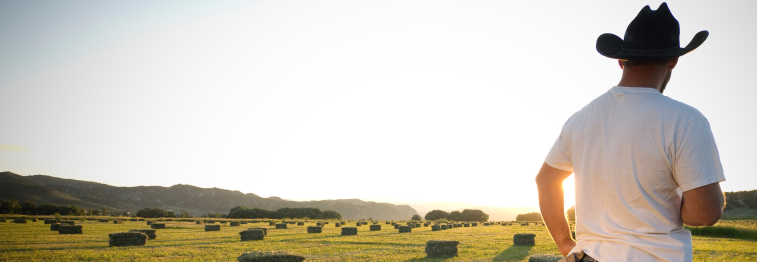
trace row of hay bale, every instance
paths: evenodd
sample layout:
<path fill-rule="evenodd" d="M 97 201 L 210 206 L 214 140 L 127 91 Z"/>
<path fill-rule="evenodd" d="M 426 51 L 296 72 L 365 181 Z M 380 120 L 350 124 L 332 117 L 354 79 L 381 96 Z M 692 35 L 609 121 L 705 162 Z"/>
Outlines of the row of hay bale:
<path fill-rule="evenodd" d="M 240 262 L 301 262 L 307 259 L 304 256 L 290 252 L 282 251 L 266 251 L 262 252 L 248 252 L 243 254 L 236 259 Z M 425 250 L 428 257 L 433 258 L 445 258 L 457 256 L 459 242 L 457 241 L 439 240 L 431 240 L 426 243 Z M 343 227 L 347 229 L 351 227 Z"/>

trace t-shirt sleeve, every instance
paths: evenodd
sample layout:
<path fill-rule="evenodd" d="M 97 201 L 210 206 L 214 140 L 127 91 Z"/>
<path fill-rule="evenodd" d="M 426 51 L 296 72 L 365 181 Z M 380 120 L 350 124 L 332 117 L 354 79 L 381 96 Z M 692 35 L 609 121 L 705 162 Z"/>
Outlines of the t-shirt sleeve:
<path fill-rule="evenodd" d="M 546 158 L 545 161 L 551 167 L 563 170 L 573 172 L 573 165 L 572 165 L 570 152 L 564 141 L 565 137 L 564 136 L 565 131 L 563 130 L 553 145 Z"/>
<path fill-rule="evenodd" d="M 674 177 L 683 192 L 714 183 L 725 181 L 725 177 L 714 138 L 708 121 L 704 118 L 699 118 L 688 123 L 676 132 L 674 140 Z"/>

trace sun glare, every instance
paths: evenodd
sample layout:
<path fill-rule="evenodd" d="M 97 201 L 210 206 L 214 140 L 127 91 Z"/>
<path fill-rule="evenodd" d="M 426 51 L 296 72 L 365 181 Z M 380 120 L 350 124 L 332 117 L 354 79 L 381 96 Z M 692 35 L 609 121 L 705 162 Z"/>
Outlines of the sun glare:
<path fill-rule="evenodd" d="M 575 183 L 574 174 L 569 177 L 563 182 L 564 196 L 565 194 L 564 201 L 564 209 L 567 211 L 571 206 L 575 205 Z"/>

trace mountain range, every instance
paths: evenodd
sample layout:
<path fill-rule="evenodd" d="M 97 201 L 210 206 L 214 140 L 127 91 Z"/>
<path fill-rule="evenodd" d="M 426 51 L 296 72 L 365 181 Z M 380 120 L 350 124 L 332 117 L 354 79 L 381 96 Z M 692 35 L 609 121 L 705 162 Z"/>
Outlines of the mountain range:
<path fill-rule="evenodd" d="M 11 172 L 0 172 L 0 198 L 6 199 L 15 198 L 20 202 L 30 200 L 38 204 L 76 205 L 86 209 L 100 209 L 105 207 L 111 210 L 119 210 L 134 213 L 140 209 L 157 207 L 178 213 L 184 211 L 195 216 L 207 213 L 228 213 L 231 208 L 239 206 L 255 207 L 270 210 L 288 207 L 292 208 L 299 207 L 318 208 L 322 210 L 333 210 L 341 214 L 344 219 L 406 220 L 417 214 L 416 210 L 409 206 L 350 199 L 307 201 L 294 201 L 273 197 L 264 198 L 254 194 L 216 188 L 202 188 L 190 185 L 179 184 L 169 187 L 153 186 L 120 187 L 94 182 L 60 178 L 44 175 L 21 176 Z"/>

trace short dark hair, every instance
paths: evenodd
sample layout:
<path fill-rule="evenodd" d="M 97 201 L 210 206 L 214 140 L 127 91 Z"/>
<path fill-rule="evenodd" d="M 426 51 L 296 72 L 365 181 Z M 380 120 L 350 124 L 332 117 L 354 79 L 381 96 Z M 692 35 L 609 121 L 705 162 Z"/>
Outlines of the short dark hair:
<path fill-rule="evenodd" d="M 625 60 L 623 61 L 623 65 L 624 67 L 629 66 L 634 66 L 655 65 L 662 65 L 666 64 L 672 60 L 674 58 L 663 58 L 665 59 L 645 60 Z"/>

